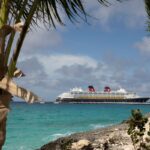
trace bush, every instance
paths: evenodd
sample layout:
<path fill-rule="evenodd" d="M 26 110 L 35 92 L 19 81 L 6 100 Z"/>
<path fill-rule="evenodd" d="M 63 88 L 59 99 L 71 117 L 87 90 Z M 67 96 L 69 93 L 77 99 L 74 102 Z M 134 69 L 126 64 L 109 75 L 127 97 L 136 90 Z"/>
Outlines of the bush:
<path fill-rule="evenodd" d="M 149 146 L 150 136 L 150 125 L 148 121 L 148 118 L 143 116 L 140 110 L 138 109 L 134 110 L 132 110 L 131 113 L 132 115 L 128 122 L 129 126 L 128 131 L 128 133 L 130 136 L 135 149 L 136 150 L 142 150 L 140 149 L 146 150 L 150 150 L 150 144 Z M 148 132 L 145 127 L 147 124 L 148 126 Z"/>

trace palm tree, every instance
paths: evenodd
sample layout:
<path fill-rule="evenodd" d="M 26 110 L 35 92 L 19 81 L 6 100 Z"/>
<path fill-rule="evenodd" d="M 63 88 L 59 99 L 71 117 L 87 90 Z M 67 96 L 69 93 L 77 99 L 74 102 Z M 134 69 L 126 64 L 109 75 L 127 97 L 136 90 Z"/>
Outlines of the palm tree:
<path fill-rule="evenodd" d="M 60 25 L 64 25 L 60 14 L 64 12 L 71 22 L 77 22 L 79 18 L 87 22 L 87 14 L 84 5 L 84 1 L 80 0 L 0 0 L 0 150 L 1 150 L 3 145 L 5 141 L 6 128 L 6 124 L 7 114 L 9 110 L 9 104 L 11 100 L 12 96 L 17 96 L 23 99 L 27 102 L 31 103 L 39 100 L 38 96 L 31 92 L 17 85 L 12 79 L 24 75 L 23 72 L 16 67 L 17 61 L 25 38 L 28 32 L 33 27 L 37 25 L 38 27 L 38 21 L 43 22 L 47 28 L 51 27 L 55 27 L 57 21 Z M 145 0 L 146 8 L 150 19 L 150 7 L 149 0 Z M 107 6 L 110 4 L 107 0 L 97 0 L 101 5 Z M 19 33 L 19 37 L 15 36 L 17 31 Z M 15 49 L 12 49 L 12 44 L 15 44 Z M 18 37 L 17 43 L 13 43 L 16 41 L 14 39 Z M 24 22 L 22 24 L 21 20 Z M 120 1 L 122 0 L 115 0 Z"/>

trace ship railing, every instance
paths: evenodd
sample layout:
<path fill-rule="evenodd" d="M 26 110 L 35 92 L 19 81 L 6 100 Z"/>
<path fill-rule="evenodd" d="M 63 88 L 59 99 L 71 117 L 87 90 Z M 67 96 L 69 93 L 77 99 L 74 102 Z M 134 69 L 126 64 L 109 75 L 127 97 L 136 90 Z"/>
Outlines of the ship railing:
<path fill-rule="evenodd" d="M 117 95 L 115 96 L 122 95 L 120 96 L 131 95 L 137 95 L 135 93 L 129 92 L 125 93 L 111 92 L 73 92 L 72 90 L 71 94 L 74 95 L 99 95 L 97 94 L 103 95 L 112 96 Z"/>
<path fill-rule="evenodd" d="M 77 97 L 75 98 L 82 99 L 107 99 L 105 100 L 109 99 L 120 100 L 125 99 L 125 98 L 121 96 L 115 97 L 108 97 L 104 96 L 106 97 L 101 96 L 103 97 L 91 96 L 79 96 L 81 97 Z"/>

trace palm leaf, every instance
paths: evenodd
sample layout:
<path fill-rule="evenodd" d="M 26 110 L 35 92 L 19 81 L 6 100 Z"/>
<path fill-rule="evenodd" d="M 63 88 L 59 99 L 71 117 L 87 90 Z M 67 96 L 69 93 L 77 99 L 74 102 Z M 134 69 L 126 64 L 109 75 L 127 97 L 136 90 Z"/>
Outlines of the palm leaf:
<path fill-rule="evenodd" d="M 84 21 L 88 20 L 86 18 L 87 14 L 85 10 L 85 8 L 83 0 L 38 0 L 38 5 L 34 15 L 32 19 L 31 25 L 34 25 L 32 26 L 38 25 L 38 21 L 40 21 L 44 23 L 46 25 L 55 27 L 56 22 L 61 23 L 59 24 L 64 25 L 64 23 L 60 14 L 61 13 L 60 10 L 62 10 L 62 13 L 66 14 L 66 15 L 69 19 L 72 22 L 76 22 L 78 17 L 84 20 Z M 24 1 L 26 0 L 9 0 L 9 7 L 10 13 L 9 11 L 11 17 L 10 21 L 14 21 L 18 16 L 18 12 L 19 12 L 21 8 L 24 8 L 22 14 L 22 18 L 20 19 L 26 20 L 29 14 L 29 11 L 32 5 L 35 0 L 27 0 L 26 5 L 25 7 L 24 5 Z M 100 4 L 106 6 L 110 5 L 109 0 L 97 0 Z M 128 1 L 126 0 L 115 0 L 118 1 Z"/>
<path fill-rule="evenodd" d="M 15 69 L 13 76 L 13 77 L 18 78 L 26 76 L 25 75 L 20 69 L 16 68 Z"/>
<path fill-rule="evenodd" d="M 39 101 L 39 97 L 30 91 L 29 91 L 24 88 L 20 87 L 15 83 L 14 84 L 13 80 L 7 77 L 4 77 L 0 82 L 0 87 L 1 89 L 6 91 L 10 93 L 11 95 L 24 99 L 26 102 L 31 103 Z"/>
<path fill-rule="evenodd" d="M 9 25 L 3 25 L 0 29 L 0 37 L 4 38 L 8 35 L 13 31 L 16 31 L 21 32 L 22 31 L 23 23 L 21 22 L 17 23 L 16 23 L 13 27 Z"/>
<path fill-rule="evenodd" d="M 148 19 L 147 24 L 148 22 L 148 29 L 150 32 L 150 0 L 145 0 L 145 6 L 147 13 Z"/>

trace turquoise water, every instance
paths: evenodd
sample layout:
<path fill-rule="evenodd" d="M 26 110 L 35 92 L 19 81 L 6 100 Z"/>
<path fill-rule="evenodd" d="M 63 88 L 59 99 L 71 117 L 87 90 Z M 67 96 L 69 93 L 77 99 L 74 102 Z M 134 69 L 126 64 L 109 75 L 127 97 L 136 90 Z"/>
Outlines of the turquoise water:
<path fill-rule="evenodd" d="M 59 137 L 68 135 L 72 133 L 90 130 L 114 124 L 119 123 L 123 120 L 127 119 L 130 114 L 131 109 L 137 109 L 137 108 L 141 109 L 143 113 L 150 112 L 150 105 L 138 105 L 104 104 L 53 104 L 49 103 L 45 104 L 37 104 L 29 105 L 25 103 L 11 103 L 11 110 L 9 114 L 7 128 L 7 139 L 3 150 L 34 150 L 40 147 L 44 144 Z"/>

